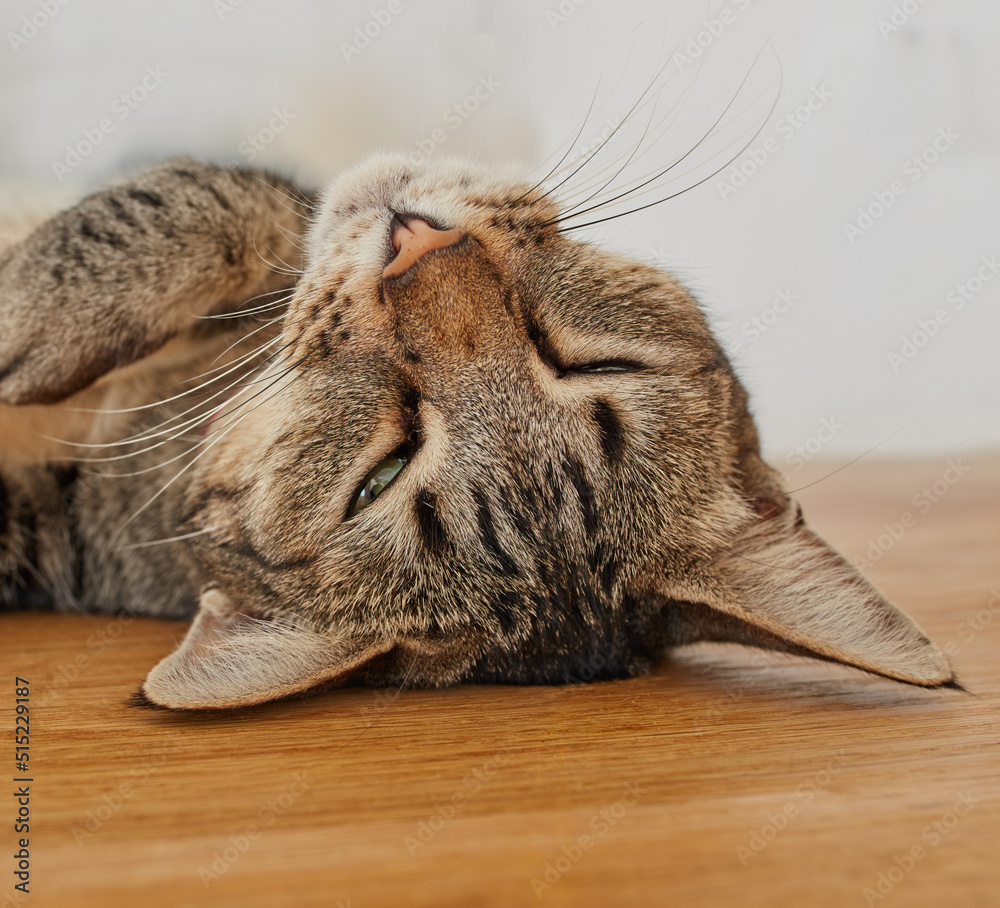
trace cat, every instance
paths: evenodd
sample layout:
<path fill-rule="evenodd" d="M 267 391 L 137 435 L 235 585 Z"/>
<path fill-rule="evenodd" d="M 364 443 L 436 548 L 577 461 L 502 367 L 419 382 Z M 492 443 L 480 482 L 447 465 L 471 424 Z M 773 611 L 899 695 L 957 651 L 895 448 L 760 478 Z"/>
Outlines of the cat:
<path fill-rule="evenodd" d="M 341 176 L 323 193 L 312 193 L 272 174 L 175 159 L 83 200 L 0 253 L 0 582 L 4 605 L 195 618 L 181 646 L 152 670 L 140 691 L 150 703 L 179 710 L 243 706 L 340 684 L 437 686 L 462 682 L 546 684 L 635 677 L 672 647 L 700 640 L 736 642 L 841 663 L 928 689 L 959 686 L 946 660 L 920 629 L 809 528 L 778 473 L 763 462 L 744 390 L 694 298 L 667 273 L 575 239 L 553 194 L 518 175 L 449 159 L 415 167 L 406 158 L 381 154 Z"/>

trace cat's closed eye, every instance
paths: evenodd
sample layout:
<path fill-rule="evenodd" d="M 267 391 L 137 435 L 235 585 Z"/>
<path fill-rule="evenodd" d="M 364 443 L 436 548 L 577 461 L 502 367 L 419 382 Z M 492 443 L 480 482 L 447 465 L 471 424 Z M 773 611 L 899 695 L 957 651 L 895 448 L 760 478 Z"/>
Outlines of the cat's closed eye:
<path fill-rule="evenodd" d="M 615 360 L 586 363 L 564 367 L 564 374 L 593 374 L 641 372 L 644 367 L 640 364 L 635 362 Z"/>
<path fill-rule="evenodd" d="M 556 349 L 547 335 L 543 333 L 536 323 L 529 321 L 527 327 L 527 333 L 541 362 L 557 377 L 564 378 L 575 376 L 639 372 L 643 371 L 646 367 L 638 361 L 619 358 L 598 359 L 587 361 L 578 361 L 568 358 Z"/>

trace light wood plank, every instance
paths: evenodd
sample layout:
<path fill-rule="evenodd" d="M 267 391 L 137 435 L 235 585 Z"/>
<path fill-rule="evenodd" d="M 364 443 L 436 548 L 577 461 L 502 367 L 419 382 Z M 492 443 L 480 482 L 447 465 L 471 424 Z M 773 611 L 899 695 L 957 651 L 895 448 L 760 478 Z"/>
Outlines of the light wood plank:
<path fill-rule="evenodd" d="M 682 905 L 866 905 L 865 889 L 891 886 L 878 905 L 1000 906 L 1000 695 L 996 659 L 1000 626 L 1000 458 L 964 458 L 970 470 L 924 513 L 913 497 L 944 475 L 947 463 L 854 464 L 800 491 L 808 519 L 847 554 L 857 558 L 907 510 L 917 519 L 868 571 L 952 656 L 969 694 L 912 690 L 837 667 L 726 646 L 698 646 L 677 653 L 649 676 L 629 681 L 560 688 L 467 687 L 441 691 L 346 690 L 236 713 L 173 715 L 125 706 L 146 671 L 182 637 L 183 626 L 167 622 L 28 614 L 0 615 L 8 690 L 2 699 L 5 727 L 11 728 L 15 673 L 32 680 L 32 891 L 30 906 L 241 905 L 351 906 Z M 13 900 L 10 823 L 0 816 L 5 830 L 3 894 Z M 820 464 L 789 478 L 793 486 L 810 483 L 836 468 Z M 549 864 L 559 867 L 540 897 L 532 888 Z M 916 845 L 921 855 L 906 872 L 899 865 Z"/>

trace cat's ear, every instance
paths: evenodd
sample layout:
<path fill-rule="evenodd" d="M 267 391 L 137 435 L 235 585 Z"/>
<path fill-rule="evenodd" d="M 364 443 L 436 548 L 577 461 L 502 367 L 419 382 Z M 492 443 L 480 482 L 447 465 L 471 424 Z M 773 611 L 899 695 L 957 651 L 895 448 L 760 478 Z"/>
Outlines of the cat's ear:
<path fill-rule="evenodd" d="M 368 662 L 392 648 L 394 642 L 356 641 L 325 634 L 279 620 L 262 620 L 248 616 L 220 590 L 212 589 L 202 593 L 199 611 L 183 643 L 151 671 L 142 688 L 142 693 L 155 704 L 176 709 L 204 709 L 246 706 L 277 699 L 345 678 Z"/>
<path fill-rule="evenodd" d="M 209 166 L 186 160 L 171 160 L 121 185 L 94 194 L 48 221 L 0 256 L 0 402 L 12 404 L 51 403 L 62 400 L 119 366 L 127 365 L 157 350 L 172 337 L 196 324 L 200 316 L 236 307 L 251 298 L 293 286 L 309 211 L 308 199 L 292 184 L 265 173 Z"/>
<path fill-rule="evenodd" d="M 956 686 L 953 673 L 944 656 L 909 617 L 899 610 L 849 562 L 806 526 L 799 508 L 785 494 L 754 501 L 756 517 L 725 552 L 680 580 L 664 580 L 659 593 L 672 599 L 669 624 L 674 642 L 730 641 L 834 661 L 903 682 L 926 687 Z"/>

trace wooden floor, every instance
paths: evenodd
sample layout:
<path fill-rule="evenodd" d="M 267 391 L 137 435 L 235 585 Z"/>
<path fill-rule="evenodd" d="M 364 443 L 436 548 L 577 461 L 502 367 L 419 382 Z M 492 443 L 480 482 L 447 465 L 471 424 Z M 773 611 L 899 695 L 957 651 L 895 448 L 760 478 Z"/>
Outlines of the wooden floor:
<path fill-rule="evenodd" d="M 969 694 L 912 690 L 837 667 L 735 647 L 701 646 L 678 652 L 647 678 L 567 688 L 463 688 L 437 692 L 341 691 L 236 713 L 177 715 L 125 706 L 145 672 L 180 639 L 184 627 L 167 622 L 31 615 L 0 615 L 8 692 L 2 697 L 5 728 L 13 728 L 14 675 L 30 680 L 31 734 L 30 832 L 31 896 L 14 891 L 13 797 L 5 801 L 1 905 L 60 906 L 515 906 L 801 905 L 1000 906 L 1000 458 L 965 458 L 946 477 L 949 463 L 854 464 L 800 492 L 810 522 L 851 557 L 873 560 L 869 574 L 948 651 Z M 834 467 L 818 467 L 789 477 L 793 487 L 815 480 Z"/>

